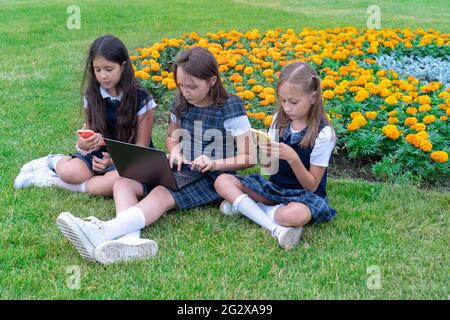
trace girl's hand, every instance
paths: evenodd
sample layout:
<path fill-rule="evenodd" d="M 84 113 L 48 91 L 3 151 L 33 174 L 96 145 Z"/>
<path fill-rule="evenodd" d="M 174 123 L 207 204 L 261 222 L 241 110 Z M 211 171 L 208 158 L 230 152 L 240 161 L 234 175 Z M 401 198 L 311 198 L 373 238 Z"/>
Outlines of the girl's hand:
<path fill-rule="evenodd" d="M 172 151 L 169 156 L 169 164 L 171 168 L 173 168 L 173 164 L 176 164 L 177 166 L 177 170 L 180 171 L 182 166 L 182 164 L 190 164 L 190 163 L 181 153 L 178 149 L 179 148 L 174 147 L 172 150 Z"/>
<path fill-rule="evenodd" d="M 113 163 L 109 153 L 105 152 L 103 152 L 103 159 L 98 158 L 94 156 L 93 155 L 92 166 L 94 171 L 101 173 L 105 172 L 108 166 L 112 165 Z"/>
<path fill-rule="evenodd" d="M 104 144 L 103 138 L 101 134 L 97 133 L 92 136 L 87 138 L 83 138 L 80 136 L 78 136 L 78 145 L 81 149 L 85 150 L 89 150 L 102 147 Z"/>
<path fill-rule="evenodd" d="M 261 151 L 268 155 L 270 157 L 273 153 L 273 155 L 278 157 L 279 159 L 288 161 L 290 163 L 297 159 L 298 155 L 293 148 L 288 145 L 284 143 L 279 143 L 271 141 L 266 144 L 262 144 L 260 145 Z"/>
<path fill-rule="evenodd" d="M 201 155 L 194 160 L 191 165 L 191 169 L 193 170 L 200 171 L 203 173 L 209 171 L 214 171 L 216 168 L 216 162 L 208 157 L 204 155 Z"/>

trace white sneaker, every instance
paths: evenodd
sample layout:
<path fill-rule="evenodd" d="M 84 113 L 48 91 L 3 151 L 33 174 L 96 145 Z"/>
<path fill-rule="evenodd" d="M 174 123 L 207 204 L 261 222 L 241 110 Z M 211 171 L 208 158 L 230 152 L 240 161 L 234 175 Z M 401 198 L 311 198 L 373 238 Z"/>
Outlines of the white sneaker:
<path fill-rule="evenodd" d="M 233 209 L 233 204 L 226 200 L 223 200 L 220 205 L 220 209 L 219 207 L 220 212 L 224 214 L 225 215 L 235 215 L 240 214 L 240 212 Z"/>
<path fill-rule="evenodd" d="M 31 172 L 22 172 L 18 174 L 14 181 L 14 189 L 20 189 L 25 188 L 30 186 L 45 187 L 49 187 L 54 185 L 54 178 L 57 177 L 56 173 L 47 167 L 43 167 Z"/>
<path fill-rule="evenodd" d="M 49 167 L 50 161 L 54 156 L 65 156 L 62 154 L 49 154 L 47 156 L 33 160 L 27 163 L 21 167 L 20 172 L 32 172 L 40 169 L 45 167 Z"/>
<path fill-rule="evenodd" d="M 274 231 L 274 232 L 273 236 L 277 239 L 280 246 L 287 250 L 289 250 L 297 246 L 301 237 L 303 229 L 303 227 L 298 227 L 294 228 L 292 227 L 288 227 L 278 226 Z"/>
<path fill-rule="evenodd" d="M 58 227 L 65 237 L 72 242 L 79 252 L 81 256 L 89 260 L 95 261 L 94 254 L 95 248 L 107 240 L 104 233 L 104 222 L 94 217 L 85 218 L 90 221 L 85 221 L 74 216 L 68 212 L 63 212 L 57 217 L 56 222 Z"/>
<path fill-rule="evenodd" d="M 109 264 L 128 261 L 132 260 L 143 259 L 150 257 L 155 256 L 158 250 L 158 245 L 154 240 L 144 239 L 128 239 L 124 240 L 119 239 L 115 240 L 104 242 L 95 248 L 94 253 L 94 257 L 97 262 L 104 264 Z"/>

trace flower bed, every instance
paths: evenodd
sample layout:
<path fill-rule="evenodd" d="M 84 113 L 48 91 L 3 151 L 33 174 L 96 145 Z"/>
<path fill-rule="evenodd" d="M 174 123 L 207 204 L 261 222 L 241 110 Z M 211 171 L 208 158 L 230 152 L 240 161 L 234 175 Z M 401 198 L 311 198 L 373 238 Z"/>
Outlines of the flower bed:
<path fill-rule="evenodd" d="M 285 31 L 278 29 L 262 33 L 258 30 L 208 33 L 204 38 L 193 32 L 178 39 L 165 39 L 148 47 L 138 49 L 132 57 L 136 74 L 163 105 L 170 100 L 176 87 L 171 70 L 171 64 L 177 53 L 184 48 L 194 45 L 208 48 L 216 57 L 225 86 L 231 93 L 239 95 L 244 101 L 247 112 L 253 127 L 264 128 L 270 126 L 275 106 L 275 82 L 282 67 L 292 61 L 305 61 L 317 70 L 322 79 L 322 88 L 326 111 L 334 126 L 338 136 L 338 153 L 352 159 L 369 158 L 373 164 L 373 171 L 377 177 L 384 179 L 402 174 L 407 174 L 429 180 L 450 178 L 450 168 L 448 159 L 450 130 L 449 126 L 450 108 L 450 89 L 446 89 L 440 82 L 423 82 L 410 75 L 400 74 L 393 70 L 384 70 L 377 64 L 376 57 L 394 53 L 405 56 L 433 57 L 448 61 L 450 57 L 450 36 L 433 30 L 361 30 L 351 27 L 320 30 L 305 29 L 298 34 L 291 29 Z"/>

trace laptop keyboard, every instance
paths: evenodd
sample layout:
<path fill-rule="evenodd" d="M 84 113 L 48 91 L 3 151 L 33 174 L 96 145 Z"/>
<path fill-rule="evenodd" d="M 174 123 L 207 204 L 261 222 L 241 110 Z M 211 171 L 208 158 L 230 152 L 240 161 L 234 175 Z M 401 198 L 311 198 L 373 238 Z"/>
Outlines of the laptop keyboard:
<path fill-rule="evenodd" d="M 177 171 L 175 165 L 174 168 L 173 174 L 179 188 L 190 183 L 196 180 L 202 176 L 203 174 L 197 171 L 192 170 L 187 166 L 183 165 L 181 171 Z"/>

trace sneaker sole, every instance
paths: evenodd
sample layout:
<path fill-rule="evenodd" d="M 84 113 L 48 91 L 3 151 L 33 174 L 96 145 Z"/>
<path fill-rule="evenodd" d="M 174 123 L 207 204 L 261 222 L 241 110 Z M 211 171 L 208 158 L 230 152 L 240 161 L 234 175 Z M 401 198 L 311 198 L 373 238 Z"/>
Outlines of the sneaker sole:
<path fill-rule="evenodd" d="M 108 241 L 100 245 L 96 248 L 94 252 L 94 256 L 97 262 L 104 264 L 109 264 L 128 261 L 133 260 L 138 260 L 148 258 L 156 255 L 158 251 L 158 246 L 156 242 L 152 240 L 147 241 L 140 244 L 128 244 L 123 242 L 117 241 Z"/>
<path fill-rule="evenodd" d="M 95 247 L 89 240 L 83 232 L 73 220 L 71 216 L 67 213 L 61 213 L 58 217 L 56 222 L 59 229 L 63 234 L 76 248 L 82 257 L 92 261 L 95 261 L 93 254 Z"/>
<path fill-rule="evenodd" d="M 293 228 L 286 233 L 283 237 L 279 239 L 279 243 L 284 249 L 289 250 L 293 248 L 298 245 L 299 242 L 303 231 L 303 227 L 299 227 L 297 228 Z"/>

